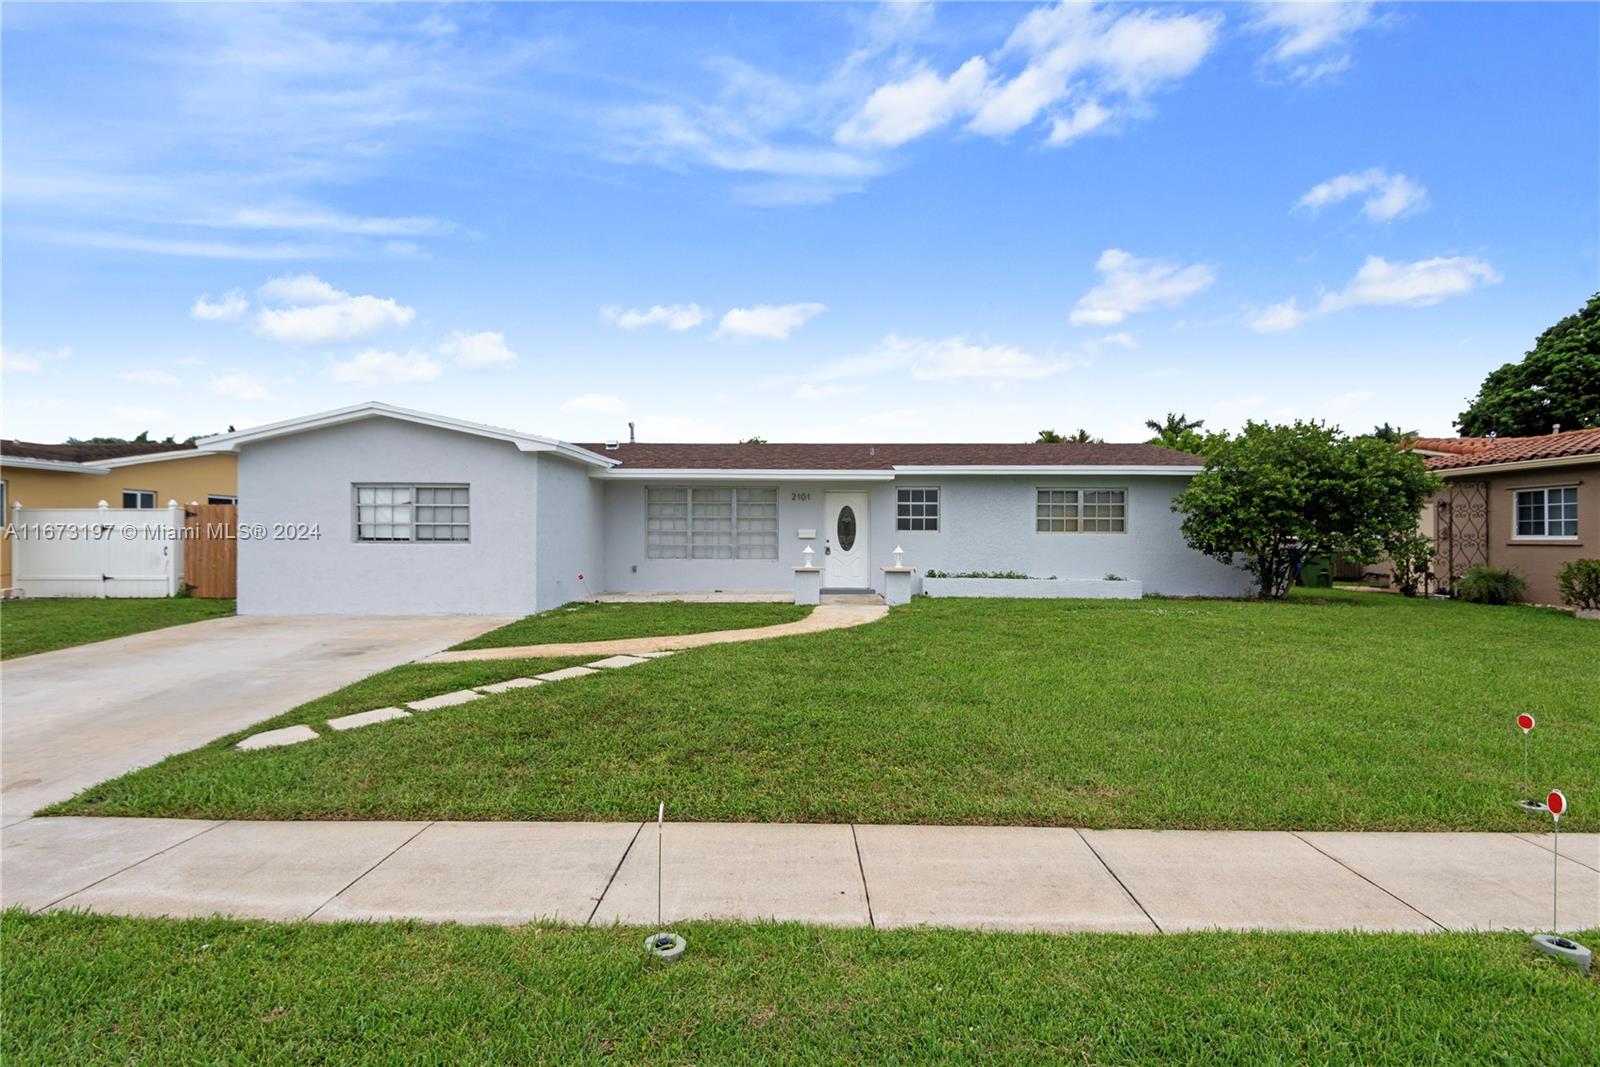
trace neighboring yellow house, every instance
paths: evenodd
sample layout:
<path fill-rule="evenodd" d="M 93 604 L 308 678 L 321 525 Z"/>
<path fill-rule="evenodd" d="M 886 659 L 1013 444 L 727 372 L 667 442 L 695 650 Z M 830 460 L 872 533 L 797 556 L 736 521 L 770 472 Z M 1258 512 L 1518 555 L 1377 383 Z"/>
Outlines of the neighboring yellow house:
<path fill-rule="evenodd" d="M 234 453 L 199 452 L 193 447 L 160 443 L 90 444 L 45 444 L 0 440 L 0 502 L 7 526 L 12 521 L 14 503 L 25 507 L 94 508 L 103 500 L 112 508 L 157 508 L 174 499 L 181 503 L 237 503 L 237 459 Z M 0 588 L 12 587 L 11 543 L 8 535 L 0 547 Z"/>

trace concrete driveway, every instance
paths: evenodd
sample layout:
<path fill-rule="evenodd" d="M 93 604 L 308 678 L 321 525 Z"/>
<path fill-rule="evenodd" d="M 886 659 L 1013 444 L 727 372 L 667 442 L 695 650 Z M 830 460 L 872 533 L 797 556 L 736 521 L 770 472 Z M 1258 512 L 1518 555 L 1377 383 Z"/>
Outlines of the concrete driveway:
<path fill-rule="evenodd" d="M 247 616 L 205 621 L 17 659 L 0 666 L 0 819 L 15 820 L 110 777 L 148 765 L 274 715 L 375 672 L 425 656 L 512 620 L 487 616 Z"/>

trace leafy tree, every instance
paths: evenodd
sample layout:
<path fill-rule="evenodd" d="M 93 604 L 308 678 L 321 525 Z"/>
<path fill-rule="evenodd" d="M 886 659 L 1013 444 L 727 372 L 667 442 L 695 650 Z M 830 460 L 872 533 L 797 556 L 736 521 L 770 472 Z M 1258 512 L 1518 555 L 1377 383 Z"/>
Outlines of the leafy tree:
<path fill-rule="evenodd" d="M 1455 423 L 1463 435 L 1529 436 L 1549 433 L 1557 423 L 1565 430 L 1600 427 L 1600 293 L 1596 293 L 1582 310 L 1564 318 L 1541 334 L 1535 345 L 1519 363 L 1508 363 L 1489 373 L 1467 410 L 1459 415 Z"/>
<path fill-rule="evenodd" d="M 1237 437 L 1220 439 L 1206 456 L 1205 468 L 1174 501 L 1173 510 L 1184 512 L 1182 530 L 1191 548 L 1251 573 L 1262 597 L 1284 597 L 1292 581 L 1298 561 L 1306 556 L 1337 553 L 1360 563 L 1374 562 L 1403 533 L 1415 530 L 1420 508 L 1441 483 L 1428 472 L 1421 457 L 1372 437 L 1349 437 L 1323 423 L 1295 421 L 1291 426 L 1249 422 Z"/>
<path fill-rule="evenodd" d="M 738 443 L 745 444 L 763 445 L 768 443 L 767 439 L 757 436 L 753 436 L 742 440 Z"/>
<path fill-rule="evenodd" d="M 1397 445 L 1411 441 L 1420 436 L 1420 431 L 1403 429 L 1393 426 L 1387 422 L 1375 427 L 1367 436 Z"/>
<path fill-rule="evenodd" d="M 1103 443 L 1103 439 L 1098 437 L 1092 436 L 1086 429 L 1080 428 L 1063 440 L 1069 443 Z"/>
<path fill-rule="evenodd" d="M 1053 444 L 1064 443 L 1067 439 L 1052 429 L 1040 430 L 1034 443 Z"/>
<path fill-rule="evenodd" d="M 1147 442 L 1181 450 L 1187 450 L 1183 446 L 1198 438 L 1198 432 L 1204 425 L 1204 419 L 1189 419 L 1185 414 L 1169 412 L 1161 422 L 1154 419 L 1146 420 L 1145 424 L 1156 436 Z"/>

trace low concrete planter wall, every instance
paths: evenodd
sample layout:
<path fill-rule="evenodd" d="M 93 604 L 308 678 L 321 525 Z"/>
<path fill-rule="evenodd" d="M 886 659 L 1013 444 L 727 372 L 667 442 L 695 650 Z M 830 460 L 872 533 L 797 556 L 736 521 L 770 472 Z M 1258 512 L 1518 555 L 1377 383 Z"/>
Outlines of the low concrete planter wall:
<path fill-rule="evenodd" d="M 931 597 L 1067 598 L 1110 599 L 1138 599 L 1142 597 L 1142 583 L 1134 580 L 1070 579 L 924 578 L 922 582 L 923 593 Z"/>

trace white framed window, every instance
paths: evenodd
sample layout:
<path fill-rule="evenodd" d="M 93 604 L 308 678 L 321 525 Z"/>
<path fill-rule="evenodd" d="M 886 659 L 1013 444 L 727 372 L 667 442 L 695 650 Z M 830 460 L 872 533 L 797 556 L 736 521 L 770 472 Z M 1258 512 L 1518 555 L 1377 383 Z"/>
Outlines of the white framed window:
<path fill-rule="evenodd" d="M 936 487 L 905 487 L 896 489 L 896 531 L 920 531 L 937 532 L 940 527 L 940 489 Z"/>
<path fill-rule="evenodd" d="M 646 487 L 646 557 L 651 559 L 772 560 L 777 558 L 778 523 L 776 487 Z"/>
<path fill-rule="evenodd" d="M 207 498 L 207 505 L 235 505 L 239 502 L 237 496 L 217 494 L 210 494 Z"/>
<path fill-rule="evenodd" d="M 1071 489 L 1055 487 L 1039 487 L 1036 496 L 1036 533 L 1109 532 L 1126 533 L 1126 489 Z"/>
<path fill-rule="evenodd" d="M 1514 496 L 1514 538 L 1519 539 L 1575 539 L 1578 535 L 1578 517 L 1577 488 L 1572 486 L 1516 490 Z"/>
<path fill-rule="evenodd" d="M 397 542 L 464 543 L 470 541 L 470 516 L 469 487 L 465 485 L 433 485 L 359 484 L 354 486 L 356 540 L 362 542 Z"/>
<path fill-rule="evenodd" d="M 152 509 L 156 506 L 155 501 L 156 495 L 154 491 L 142 490 L 129 490 L 125 489 L 122 493 L 122 508 L 127 509 Z"/>

